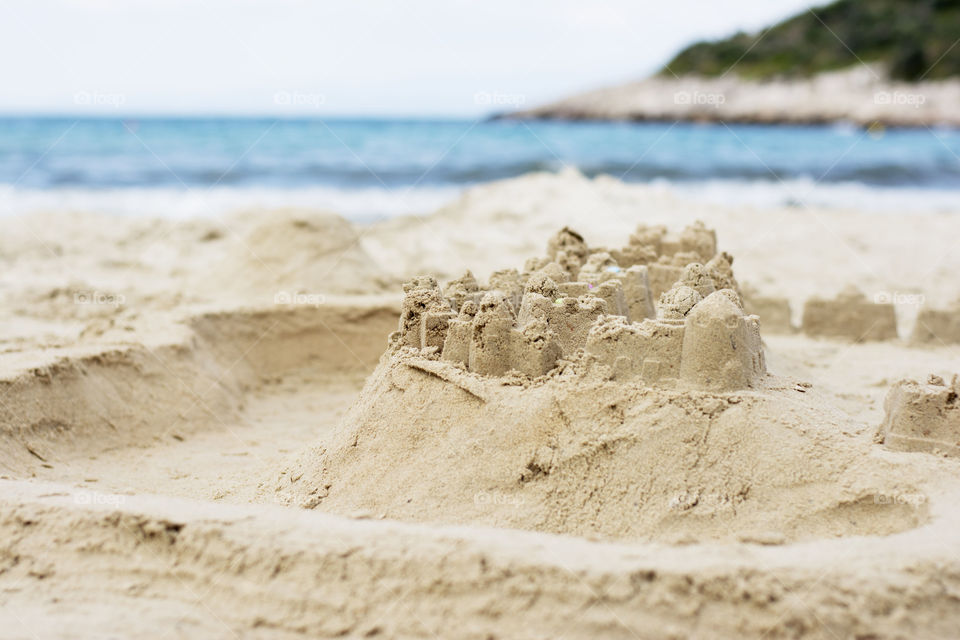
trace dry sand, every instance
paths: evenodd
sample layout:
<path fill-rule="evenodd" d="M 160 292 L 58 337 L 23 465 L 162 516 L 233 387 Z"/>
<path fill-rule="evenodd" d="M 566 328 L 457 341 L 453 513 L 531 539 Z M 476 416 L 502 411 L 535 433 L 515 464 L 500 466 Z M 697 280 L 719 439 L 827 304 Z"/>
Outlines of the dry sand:
<path fill-rule="evenodd" d="M 948 340 L 909 341 L 920 310 L 949 307 L 958 296 L 960 217 L 950 213 L 727 209 L 683 202 L 655 189 L 569 174 L 533 176 L 477 187 L 435 214 L 355 228 L 332 214 L 299 211 L 238 213 L 222 220 L 164 221 L 53 213 L 0 221 L 0 528 L 0 621 L 7 637 L 607 637 L 950 637 L 960 625 L 960 459 L 878 442 L 887 394 L 899 379 L 944 378 L 929 392 L 947 403 L 951 376 L 960 369 L 960 347 Z M 617 376 L 628 369 L 591 369 L 575 358 L 546 376 L 484 374 L 403 345 L 387 350 L 387 336 L 398 328 L 403 281 L 424 273 L 446 282 L 470 268 L 482 284 L 495 272 L 543 254 L 549 238 L 564 224 L 579 231 L 591 246 L 620 247 L 640 223 L 681 228 L 699 218 L 717 231 L 720 249 L 733 255 L 736 279 L 760 295 L 788 300 L 796 324 L 809 297 L 833 300 L 848 284 L 895 308 L 899 338 L 868 341 L 768 332 L 760 319 L 766 374 L 720 391 Z M 916 413 L 903 429 L 923 429 L 931 414 Z"/>

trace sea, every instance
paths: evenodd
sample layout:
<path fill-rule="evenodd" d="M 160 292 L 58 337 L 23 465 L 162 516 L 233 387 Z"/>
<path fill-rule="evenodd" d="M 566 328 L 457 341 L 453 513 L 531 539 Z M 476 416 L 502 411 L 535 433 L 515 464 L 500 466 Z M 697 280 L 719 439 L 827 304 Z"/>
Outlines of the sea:
<path fill-rule="evenodd" d="M 630 183 L 649 184 L 694 200 L 750 207 L 823 205 L 888 213 L 960 209 L 960 130 L 930 128 L 866 130 L 852 125 L 797 126 L 672 123 L 583 122 L 390 118 L 279 119 L 255 117 L 139 117 L 115 118 L 18 117 L 0 117 L 0 216 L 44 210 L 100 211 L 120 215 L 185 217 L 217 214 L 236 209 L 289 206 L 329 209 L 358 222 L 436 209 L 473 185 L 539 171 L 554 172 L 575 169 L 588 176 L 608 175 Z"/>

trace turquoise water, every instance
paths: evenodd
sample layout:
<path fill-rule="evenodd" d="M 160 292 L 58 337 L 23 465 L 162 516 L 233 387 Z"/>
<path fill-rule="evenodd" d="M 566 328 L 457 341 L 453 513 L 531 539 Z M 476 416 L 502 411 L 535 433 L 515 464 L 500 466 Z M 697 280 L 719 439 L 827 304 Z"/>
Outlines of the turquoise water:
<path fill-rule="evenodd" d="M 176 199 L 199 191 L 270 199 L 299 194 L 298 204 L 311 204 L 310 195 L 345 202 L 361 193 L 371 216 L 377 213 L 377 197 L 388 214 L 390 197 L 400 193 L 413 203 L 449 196 L 466 186 L 538 170 L 555 171 L 572 166 L 589 176 L 608 174 L 629 182 L 668 184 L 680 190 L 736 199 L 746 193 L 767 194 L 789 202 L 786 186 L 800 184 L 816 192 L 849 199 L 885 193 L 901 193 L 939 203 L 960 194 L 960 132 L 955 130 L 903 129 L 871 134 L 849 126 L 766 126 L 635 123 L 504 122 L 391 120 L 280 120 L 249 118 L 133 119 L 1 118 L 0 123 L 0 190 L 7 210 L 83 202 L 96 207 L 99 198 L 106 205 L 145 194 Z"/>

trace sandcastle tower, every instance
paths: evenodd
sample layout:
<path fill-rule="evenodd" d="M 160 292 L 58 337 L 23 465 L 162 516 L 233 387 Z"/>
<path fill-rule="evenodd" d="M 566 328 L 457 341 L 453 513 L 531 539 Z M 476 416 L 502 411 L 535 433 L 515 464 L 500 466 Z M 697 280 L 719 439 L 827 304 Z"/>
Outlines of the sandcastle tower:
<path fill-rule="evenodd" d="M 680 263 L 681 266 L 689 262 L 707 262 L 717 254 L 717 241 L 715 231 L 706 227 L 702 221 L 697 221 L 677 233 L 672 233 L 663 225 L 650 226 L 641 224 L 630 237 L 627 247 L 614 252 L 616 258 L 624 258 L 623 265 L 629 259 L 637 260 L 631 264 L 650 264 L 665 258 L 671 263 L 674 256 L 681 255 L 685 261 Z"/>
<path fill-rule="evenodd" d="M 548 297 L 535 290 L 525 292 L 517 322 L 522 326 L 534 320 L 545 322 L 553 331 L 564 354 L 571 355 L 584 344 L 588 332 L 594 322 L 608 311 L 607 302 L 596 295 L 585 295 L 578 297 L 560 296 Z"/>
<path fill-rule="evenodd" d="M 725 252 L 719 252 L 704 265 L 713 280 L 716 290 L 729 289 L 740 293 L 740 288 L 733 274 L 732 263 L 733 265 L 733 257 L 729 254 Z"/>
<path fill-rule="evenodd" d="M 571 278 L 576 278 L 582 265 L 586 262 L 589 251 L 587 244 L 582 236 L 575 231 L 565 226 L 547 242 L 547 255 L 549 260 L 558 264 L 569 273 Z"/>
<path fill-rule="evenodd" d="M 634 321 L 639 321 L 645 318 L 654 317 L 655 314 L 647 267 L 643 265 L 635 265 L 623 269 L 609 252 L 599 251 L 591 254 L 580 270 L 578 280 L 589 285 L 579 294 L 593 292 L 608 301 L 608 312 L 623 315 Z M 622 290 L 622 296 L 611 289 L 603 289 L 604 284 L 618 282 Z"/>
<path fill-rule="evenodd" d="M 639 380 L 651 384 L 675 380 L 679 377 L 684 328 L 683 322 L 646 319 L 639 323 L 631 323 L 622 317 L 606 315 L 593 324 L 587 337 L 584 349 L 586 354 L 596 362 L 607 367 L 615 380 L 622 381 Z"/>
<path fill-rule="evenodd" d="M 443 291 L 443 295 L 450 304 L 454 311 L 459 311 L 462 307 L 464 303 L 471 300 L 477 303 L 482 295 L 479 284 L 471 271 L 467 270 L 462 277 L 448 282 Z"/>
<path fill-rule="evenodd" d="M 687 285 L 678 282 L 668 291 L 661 295 L 658 307 L 657 318 L 661 321 L 683 321 L 687 314 L 704 298 L 697 290 Z"/>
<path fill-rule="evenodd" d="M 447 331 L 441 352 L 443 360 L 468 365 L 470 358 L 470 350 L 473 331 L 473 322 L 479 310 L 479 304 L 471 300 L 463 304 L 457 317 L 449 321 Z"/>
<path fill-rule="evenodd" d="M 512 306 L 506 294 L 496 289 L 485 294 L 479 305 L 471 301 L 464 304 L 459 316 L 449 321 L 441 355 L 442 360 L 463 364 L 468 370 L 482 375 L 499 376 L 513 370 L 534 377 L 543 375 L 553 368 L 562 354 L 560 342 L 544 317 L 530 316 L 524 324 L 519 325 Z"/>
<path fill-rule="evenodd" d="M 693 289 L 703 298 L 705 298 L 717 290 L 714 280 L 706 267 L 698 261 L 685 266 L 682 271 L 677 283 L 684 285 Z"/>
<path fill-rule="evenodd" d="M 435 278 L 428 276 L 419 276 L 403 285 L 404 295 L 399 323 L 398 336 L 401 345 L 419 348 L 430 346 L 442 346 L 447 324 L 455 315 L 443 296 Z"/>
<path fill-rule="evenodd" d="M 686 317 L 680 368 L 680 379 L 685 383 L 694 387 L 717 391 L 726 391 L 753 386 L 766 370 L 760 340 L 758 318 L 744 316 L 742 310 L 735 303 L 730 295 L 720 291 L 711 294 L 695 305 Z"/>
<path fill-rule="evenodd" d="M 492 291 L 484 296 L 479 306 L 479 310 L 473 320 L 468 363 L 470 370 L 487 375 L 502 375 L 510 369 L 512 352 L 511 336 L 516 320 L 513 308 L 505 293 L 501 291 Z"/>

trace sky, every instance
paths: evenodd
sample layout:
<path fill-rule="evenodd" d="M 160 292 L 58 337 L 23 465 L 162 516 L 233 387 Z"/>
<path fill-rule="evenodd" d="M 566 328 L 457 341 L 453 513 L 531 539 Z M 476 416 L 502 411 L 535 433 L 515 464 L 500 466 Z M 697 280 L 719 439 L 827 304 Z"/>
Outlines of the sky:
<path fill-rule="evenodd" d="M 0 17 L 0 112 L 27 114 L 178 114 L 472 116 L 538 104 L 577 92 L 639 79 L 657 70 L 680 48 L 697 39 L 723 37 L 739 30 L 754 31 L 815 4 L 807 0 L 655 0 L 415 0 L 401 3 L 394 0 L 1 0 Z"/>

